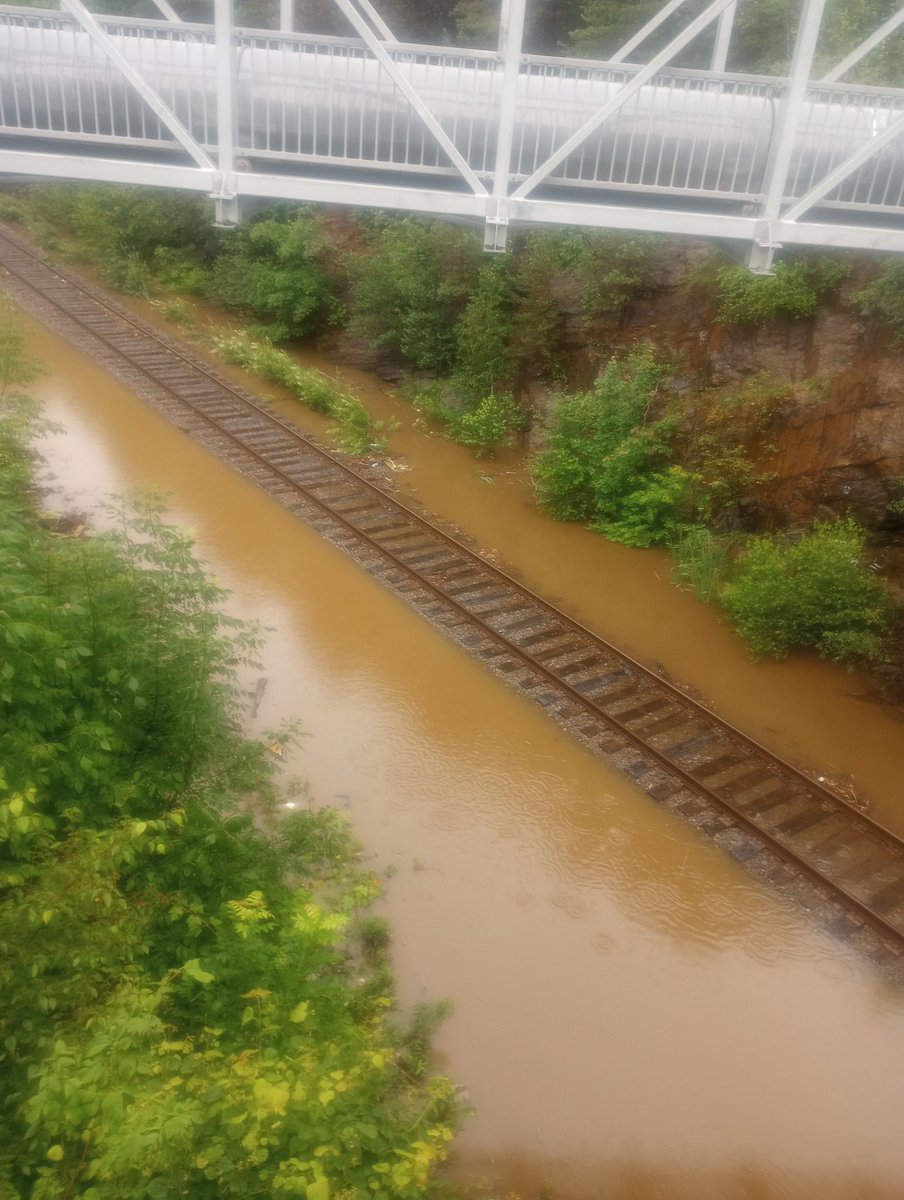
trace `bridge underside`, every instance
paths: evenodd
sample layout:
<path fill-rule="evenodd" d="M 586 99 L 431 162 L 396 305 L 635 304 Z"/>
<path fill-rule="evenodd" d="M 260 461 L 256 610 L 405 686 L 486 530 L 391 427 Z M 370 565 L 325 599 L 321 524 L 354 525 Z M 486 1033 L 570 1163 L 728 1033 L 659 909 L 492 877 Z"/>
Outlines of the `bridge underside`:
<path fill-rule="evenodd" d="M 0 171 L 9 175 L 128 183 L 198 190 L 214 196 L 222 224 L 237 221 L 243 199 L 260 198 L 376 207 L 470 221 L 485 228 L 488 249 L 503 249 L 509 227 L 571 225 L 706 236 L 748 245 L 752 268 L 767 271 L 778 245 L 805 245 L 904 252 L 904 90 L 850 85 L 836 81 L 857 51 L 819 83 L 809 78 L 824 0 L 807 0 L 789 76 L 778 79 L 725 73 L 724 64 L 735 0 L 715 0 L 649 62 L 587 61 L 522 54 L 524 0 L 505 0 L 499 52 L 399 44 L 366 0 L 334 0 L 360 35 L 355 39 L 233 27 L 230 0 L 216 0 L 215 26 L 91 16 L 78 0 L 63 0 L 67 12 L 0 7 Z M 679 70 L 668 64 L 712 22 L 718 26 L 712 71 Z M 634 54 L 637 38 L 622 49 Z"/>

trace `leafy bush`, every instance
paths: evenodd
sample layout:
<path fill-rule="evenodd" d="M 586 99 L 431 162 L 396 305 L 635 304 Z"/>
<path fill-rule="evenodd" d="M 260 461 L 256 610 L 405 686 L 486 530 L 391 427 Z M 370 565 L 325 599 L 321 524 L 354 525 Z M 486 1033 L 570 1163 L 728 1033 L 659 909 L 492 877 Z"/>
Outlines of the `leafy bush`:
<path fill-rule="evenodd" d="M 353 919 L 377 893 L 376 878 L 360 872 L 354 847 L 338 814 L 281 810 L 264 745 L 245 741 L 235 732 L 246 702 L 235 669 L 253 649 L 256 634 L 220 611 L 223 594 L 204 574 L 185 534 L 162 523 L 158 505 L 119 506 L 115 532 L 86 538 L 56 538 L 42 528 L 23 487 L 29 453 L 19 407 L 11 402 L 0 420 L 0 559 L 0 762 L 0 1072 L 0 1194 L 12 1196 L 246 1197 L 250 1195 L 373 1196 L 377 1200 L 426 1200 L 434 1166 L 444 1158 L 456 1109 L 449 1080 L 430 1077 L 426 1038 L 440 1011 L 426 1009 L 401 1029 L 391 1019 L 391 977 L 379 952 L 386 937 L 372 924 L 368 959 L 352 958 Z M 20 373 L 14 354 L 0 370 L 13 384 Z"/>
<path fill-rule="evenodd" d="M 30 188 L 22 200 L 23 218 L 36 238 L 44 245 L 71 257 L 91 262 L 107 285 L 123 292 L 148 296 L 156 284 L 186 291 L 199 291 L 206 274 L 205 264 L 216 254 L 221 232 L 213 228 L 209 201 L 191 194 L 116 185 L 86 185 L 60 184 Z"/>
<path fill-rule="evenodd" d="M 488 395 L 477 401 L 462 395 L 454 380 L 418 386 L 410 392 L 414 406 L 430 420 L 440 425 L 451 439 L 472 449 L 478 457 L 491 457 L 525 428 L 525 414 L 510 395 Z"/>
<path fill-rule="evenodd" d="M 400 220 L 379 217 L 372 222 L 369 253 L 348 259 L 348 269 L 352 277 L 351 332 L 372 340 L 375 345 L 397 350 L 419 370 L 447 373 L 454 368 L 458 346 L 456 329 L 484 264 L 482 247 L 475 233 L 441 224 L 412 219 Z"/>
<path fill-rule="evenodd" d="M 449 424 L 450 433 L 454 440 L 474 450 L 478 457 L 492 457 L 498 449 L 510 441 L 514 433 L 523 425 L 523 414 L 509 395 L 489 394 L 475 406 L 452 415 Z"/>
<path fill-rule="evenodd" d="M 889 258 L 876 278 L 868 285 L 852 296 L 852 302 L 857 305 L 869 315 L 888 324 L 891 328 L 898 344 L 904 343 L 904 265 L 897 256 Z"/>
<path fill-rule="evenodd" d="M 582 286 L 582 302 L 587 322 L 594 322 L 603 317 L 621 313 L 631 300 L 648 294 L 655 288 L 657 263 L 661 252 L 662 240 L 654 235 L 627 235 L 610 232 L 584 234 L 583 252 L 573 268 Z"/>
<path fill-rule="evenodd" d="M 290 355 L 266 342 L 256 341 L 242 333 L 216 335 L 212 341 L 213 347 L 224 360 L 254 372 L 289 391 L 315 412 L 330 415 L 339 395 L 339 389 L 321 372 L 301 367 Z"/>
<path fill-rule="evenodd" d="M 889 626 L 891 607 L 885 588 L 868 570 L 865 549 L 865 531 L 850 517 L 837 521 L 816 521 L 810 531 L 795 539 L 773 535 L 752 537 L 738 562 L 733 579 L 723 588 L 721 600 L 734 625 L 756 654 L 784 658 L 792 647 L 814 647 L 822 657 L 842 661 L 879 658 L 882 648 L 882 639 Z"/>
<path fill-rule="evenodd" d="M 206 289 L 208 297 L 225 308 L 243 312 L 258 319 L 270 341 L 280 341 L 306 335 L 328 320 L 333 312 L 335 303 L 328 275 L 321 261 L 325 247 L 317 218 L 296 210 L 288 220 L 262 219 L 232 231 L 210 273 Z"/>
<path fill-rule="evenodd" d="M 547 445 L 533 460 L 534 490 L 541 508 L 559 520 L 588 520 L 595 529 L 629 545 L 645 546 L 670 540 L 684 524 L 693 519 L 697 508 L 698 480 L 693 473 L 668 461 L 676 424 L 675 417 L 652 418 L 651 407 L 664 370 L 647 350 L 636 350 L 624 364 L 612 359 L 591 391 L 561 397 L 553 409 Z"/>
<path fill-rule="evenodd" d="M 847 267 L 837 260 L 822 258 L 811 260 L 795 259 L 776 263 L 774 274 L 768 276 L 754 275 L 742 266 L 727 267 L 718 273 L 719 304 L 718 319 L 724 324 L 759 325 L 778 318 L 802 318 L 812 316 L 822 302 L 847 276 Z"/>
<path fill-rule="evenodd" d="M 486 397 L 512 386 L 516 362 L 512 337 L 515 296 L 511 280 L 509 260 L 498 256 L 481 269 L 473 292 L 457 327 L 454 375 L 456 383 L 470 397 Z"/>

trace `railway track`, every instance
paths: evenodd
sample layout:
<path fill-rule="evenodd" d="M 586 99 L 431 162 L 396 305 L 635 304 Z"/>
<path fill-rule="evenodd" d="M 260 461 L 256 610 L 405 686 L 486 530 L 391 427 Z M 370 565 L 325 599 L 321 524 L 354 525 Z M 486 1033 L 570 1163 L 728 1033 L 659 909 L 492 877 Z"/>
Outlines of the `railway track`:
<path fill-rule="evenodd" d="M 629 773 L 650 795 L 693 822 L 751 868 L 821 915 L 831 931 L 855 941 L 880 962 L 904 965 L 904 842 L 833 792 L 708 711 L 681 690 L 578 624 L 375 484 L 354 467 L 321 448 L 221 376 L 198 356 L 149 326 L 72 273 L 56 268 L 10 231 L 0 230 L 0 284 L 24 307 L 87 354 L 179 426 L 303 518 L 454 639 L 542 707 L 583 742 Z"/>

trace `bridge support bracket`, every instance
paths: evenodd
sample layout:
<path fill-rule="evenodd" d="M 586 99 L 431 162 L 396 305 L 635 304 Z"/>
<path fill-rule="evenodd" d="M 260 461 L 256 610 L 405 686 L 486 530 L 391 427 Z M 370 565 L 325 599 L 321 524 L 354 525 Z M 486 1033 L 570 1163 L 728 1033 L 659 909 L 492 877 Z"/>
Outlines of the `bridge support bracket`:
<path fill-rule="evenodd" d="M 504 253 L 507 247 L 507 239 L 510 220 L 510 214 L 511 206 L 509 197 L 503 196 L 489 196 L 486 201 L 486 221 L 484 241 L 484 250 L 493 253 Z"/>
<path fill-rule="evenodd" d="M 781 249 L 783 244 L 776 236 L 777 232 L 776 223 L 769 221 L 759 221 L 756 226 L 753 243 L 749 252 L 747 262 L 748 267 L 754 274 L 769 275 L 773 273 L 773 260 L 775 251 Z"/>
<path fill-rule="evenodd" d="M 214 189 L 210 194 L 215 206 L 214 224 L 218 227 L 225 228 L 232 228 L 239 224 L 241 219 L 240 208 L 240 201 L 233 172 L 223 172 L 216 175 Z"/>

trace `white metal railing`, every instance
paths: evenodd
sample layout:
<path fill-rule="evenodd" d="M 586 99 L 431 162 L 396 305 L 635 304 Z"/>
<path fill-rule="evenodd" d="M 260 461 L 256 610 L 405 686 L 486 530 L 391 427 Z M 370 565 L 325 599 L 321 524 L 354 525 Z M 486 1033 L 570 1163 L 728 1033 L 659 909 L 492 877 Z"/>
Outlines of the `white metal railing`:
<path fill-rule="evenodd" d="M 62 0 L 73 13 L 0 7 L 0 160 L 19 170 L 42 145 L 56 161 L 67 154 L 115 155 L 128 148 L 118 167 L 97 167 L 104 177 L 130 177 L 125 165 L 148 153 L 147 171 L 192 160 L 216 195 L 278 191 L 277 171 L 285 196 L 321 195 L 332 177 L 343 195 L 355 196 L 353 171 L 370 175 L 375 187 L 359 185 L 360 203 L 372 203 L 380 188 L 428 211 L 480 213 L 503 231 L 508 219 L 573 221 L 583 206 L 591 223 L 607 224 L 603 207 L 625 228 L 633 218 L 612 208 L 647 204 L 649 226 L 687 229 L 678 211 L 694 212 L 705 229 L 709 212 L 742 219 L 723 223 L 728 237 L 742 229 L 770 251 L 776 239 L 852 213 L 904 223 L 904 90 L 807 81 L 813 46 L 799 55 L 788 80 L 669 67 L 670 47 L 647 66 L 520 54 L 521 0 L 509 0 L 512 44 L 499 53 L 397 43 L 364 0 L 335 0 L 363 35 L 357 39 L 114 17 L 93 18 L 74 0 Z M 692 28 L 716 20 L 728 31 L 732 0 L 714 0 Z M 813 42 L 823 0 L 806 0 L 804 24 Z M 450 190 L 471 200 L 442 201 Z M 851 226 L 845 244 L 859 244 Z"/>

